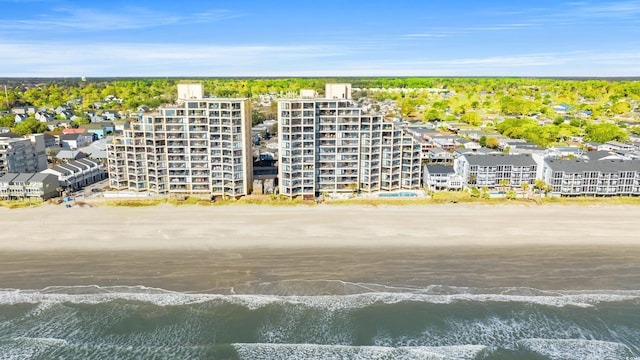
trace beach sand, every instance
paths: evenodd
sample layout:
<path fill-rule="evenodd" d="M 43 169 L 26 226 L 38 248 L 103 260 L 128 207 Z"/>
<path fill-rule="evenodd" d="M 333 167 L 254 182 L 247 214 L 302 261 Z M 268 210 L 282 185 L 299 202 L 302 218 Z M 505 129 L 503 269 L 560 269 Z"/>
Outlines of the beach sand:
<path fill-rule="evenodd" d="M 177 207 L 166 205 L 144 208 L 110 207 L 77 207 L 45 206 L 22 209 L 0 209 L 0 248 L 5 251 L 100 250 L 192 250 L 266 248 L 334 248 L 486 246 L 551 245 L 639 245 L 640 241 L 637 226 L 640 215 L 640 206 L 567 206 L 473 205 L 451 204 L 422 206 L 383 206 L 375 207 L 330 205 L 285 207 L 253 206 L 222 206 L 218 207 L 182 206 Z"/>
<path fill-rule="evenodd" d="M 640 207 L 626 206 L 497 206 L 452 204 L 448 205 L 363 207 L 353 206 L 271 207 L 267 206 L 175 207 L 165 205 L 147 208 L 42 206 L 28 209 L 0 209 L 0 288 L 41 289 L 53 286 L 101 286 L 138 285 L 190 292 L 288 294 L 342 293 L 349 284 L 399 284 L 422 287 L 437 284 L 478 287 L 527 286 L 540 289 L 635 289 L 640 281 L 640 242 L 637 229 Z"/>

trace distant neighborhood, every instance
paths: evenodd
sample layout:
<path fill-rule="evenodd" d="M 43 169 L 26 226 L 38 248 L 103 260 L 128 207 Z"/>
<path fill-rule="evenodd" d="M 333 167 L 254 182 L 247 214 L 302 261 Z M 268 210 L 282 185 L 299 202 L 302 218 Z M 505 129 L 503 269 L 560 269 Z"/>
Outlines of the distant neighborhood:
<path fill-rule="evenodd" d="M 0 128 L 0 199 L 47 199 L 75 192 L 95 183 L 102 183 L 100 190 L 121 196 L 192 196 L 204 198 L 236 198 L 254 194 L 278 194 L 292 198 L 347 197 L 426 196 L 439 191 L 466 191 L 481 197 L 577 196 L 640 196 L 640 146 L 638 100 L 627 101 L 615 116 L 594 117 L 590 110 L 581 110 L 565 103 L 549 104 L 546 114 L 504 114 L 506 107 L 512 105 L 503 101 L 503 111 L 469 110 L 459 115 L 444 105 L 436 111 L 419 105 L 408 108 L 398 100 L 380 99 L 380 93 L 396 94 L 411 92 L 446 101 L 456 94 L 454 90 L 431 88 L 354 88 L 350 83 L 326 83 L 324 94 L 312 89 L 291 93 L 268 93 L 241 98 L 207 96 L 199 83 L 182 83 L 177 85 L 176 101 L 154 108 L 140 104 L 134 113 L 103 109 L 127 100 L 110 95 L 92 103 L 90 110 L 77 111 L 76 104 L 83 99 L 71 99 L 56 107 L 17 106 L 1 112 L 0 116 L 13 117 L 14 126 Z M 556 125 L 554 136 L 563 138 L 562 143 L 553 143 L 527 133 L 522 137 L 508 136 L 528 127 L 542 127 Z M 24 122 L 38 123 L 43 132 L 24 135 L 13 133 Z M 594 141 L 595 131 L 622 131 L 603 143 Z M 580 134 L 575 129 L 588 119 L 592 133 Z M 271 109 L 272 119 L 255 110 Z"/>

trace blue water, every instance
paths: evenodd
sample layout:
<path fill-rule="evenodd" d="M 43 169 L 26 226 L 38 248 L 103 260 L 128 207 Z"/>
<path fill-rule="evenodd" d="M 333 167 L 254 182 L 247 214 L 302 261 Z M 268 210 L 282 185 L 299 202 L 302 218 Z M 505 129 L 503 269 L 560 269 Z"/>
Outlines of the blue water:
<path fill-rule="evenodd" d="M 0 333 L 0 359 L 449 359 L 500 360 L 504 359 L 553 360 L 640 359 L 640 249 L 613 249 L 602 247 L 590 249 L 555 248 L 455 249 L 308 249 L 290 250 L 202 251 L 186 253 L 0 254 Z"/>
<path fill-rule="evenodd" d="M 498 359 L 509 358 L 530 359 L 621 359 L 640 356 L 640 291 L 543 291 L 527 288 L 480 289 L 436 286 L 418 289 L 380 287 L 376 291 L 345 295 L 303 296 L 186 294 L 141 287 L 122 287 L 112 288 L 90 287 L 53 288 L 36 291 L 0 290 L 0 358 L 11 359 L 85 358 L 100 359 L 121 358 L 141 358 L 316 359 Z M 342 284 L 361 288 L 365 284 Z"/>
<path fill-rule="evenodd" d="M 382 193 L 378 194 L 378 197 L 417 197 L 417 194 L 413 192 L 392 192 L 390 193 Z"/>

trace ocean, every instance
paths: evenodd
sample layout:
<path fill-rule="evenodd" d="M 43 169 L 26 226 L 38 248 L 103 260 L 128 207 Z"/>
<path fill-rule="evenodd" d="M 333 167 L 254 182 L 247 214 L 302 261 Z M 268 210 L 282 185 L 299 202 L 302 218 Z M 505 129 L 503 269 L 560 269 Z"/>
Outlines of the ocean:
<path fill-rule="evenodd" d="M 640 359 L 640 247 L 441 247 L 417 249 L 402 248 L 276 249 L 128 252 L 6 252 L 0 255 L 0 359 L 526 359 Z"/>

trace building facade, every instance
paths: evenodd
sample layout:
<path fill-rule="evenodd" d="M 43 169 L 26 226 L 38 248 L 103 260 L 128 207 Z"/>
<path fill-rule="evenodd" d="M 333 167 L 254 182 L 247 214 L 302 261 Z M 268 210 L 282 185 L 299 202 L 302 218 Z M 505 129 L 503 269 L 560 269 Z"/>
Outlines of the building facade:
<path fill-rule="evenodd" d="M 278 104 L 279 170 L 279 193 L 289 196 L 313 197 L 326 193 L 387 191 L 401 189 L 419 189 L 421 184 L 420 145 L 398 125 L 385 121 L 381 115 L 367 113 L 350 99 L 349 87 L 342 85 L 337 87 L 346 91 L 330 99 L 305 98 L 280 100 Z M 333 84 L 327 84 L 327 93 L 335 93 Z"/>
<path fill-rule="evenodd" d="M 544 162 L 543 179 L 551 188 L 550 193 L 557 196 L 640 196 L 640 160 L 598 160 L 594 161 L 582 160 L 555 160 L 549 159 Z"/>
<path fill-rule="evenodd" d="M 34 173 L 46 169 L 47 165 L 44 143 L 44 137 L 42 133 L 36 135 L 32 135 L 32 139 L 18 138 L 0 137 L 0 176 L 9 173 Z"/>
<path fill-rule="evenodd" d="M 59 164 L 43 171 L 40 173 L 54 175 L 58 180 L 58 186 L 64 189 L 73 190 L 74 191 L 107 178 L 107 174 L 104 170 L 101 162 L 84 158 Z"/>
<path fill-rule="evenodd" d="M 456 174 L 453 166 L 441 165 L 436 164 L 434 165 L 424 165 L 423 182 L 425 187 L 432 191 L 451 190 L 462 190 L 463 186 L 463 181 L 462 177 Z"/>
<path fill-rule="evenodd" d="M 470 186 L 481 188 L 486 187 L 490 189 L 500 187 L 520 188 L 523 183 L 534 185 L 538 168 L 538 164 L 531 155 L 527 154 L 519 155 L 497 154 L 480 155 L 466 154 L 457 158 L 454 163 L 456 173 L 463 178 L 465 187 Z"/>
<path fill-rule="evenodd" d="M 57 191 L 58 185 L 58 180 L 54 175 L 42 173 L 8 173 L 0 178 L 0 198 L 7 200 L 35 199 L 46 200 L 59 195 Z"/>
<path fill-rule="evenodd" d="M 236 197 L 250 194 L 252 184 L 251 125 L 251 111 L 249 99 L 213 98 L 196 98 L 202 94 L 201 85 L 188 85 L 192 88 L 180 87 L 182 95 L 187 93 L 188 99 L 179 99 L 177 105 L 160 108 L 159 112 L 145 115 L 139 122 L 133 123 L 108 145 L 108 168 L 111 187 L 120 190 L 148 191 L 160 194 L 198 196 L 203 197 L 226 196 Z"/>

